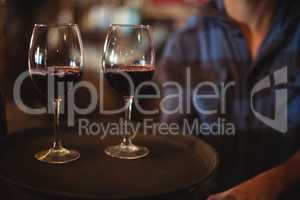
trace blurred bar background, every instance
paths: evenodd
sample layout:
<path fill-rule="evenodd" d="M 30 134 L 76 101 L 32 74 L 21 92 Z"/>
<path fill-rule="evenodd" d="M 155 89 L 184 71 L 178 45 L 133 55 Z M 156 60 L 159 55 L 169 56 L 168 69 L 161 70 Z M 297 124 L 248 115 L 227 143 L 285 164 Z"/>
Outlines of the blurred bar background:
<path fill-rule="evenodd" d="M 23 113 L 17 108 L 12 99 L 13 84 L 18 75 L 28 69 L 27 60 L 27 53 L 31 36 L 33 25 L 37 23 L 75 23 L 79 24 L 81 30 L 85 51 L 85 60 L 84 79 L 89 81 L 99 88 L 99 81 L 101 66 L 101 54 L 106 32 L 109 25 L 114 23 L 121 24 L 148 24 L 152 26 L 154 43 L 156 51 L 156 62 L 158 63 L 165 44 L 170 34 L 183 25 L 189 16 L 191 16 L 205 0 L 91 0 L 87 1 L 77 0 L 28 0 L 24 1 L 16 0 L 0 0 L 0 88 L 6 99 L 7 109 L 8 131 L 13 132 L 21 129 L 46 125 L 49 123 L 47 116 L 34 116 Z M 40 107 L 42 105 L 34 88 L 30 80 L 26 80 L 26 84 L 24 84 L 22 96 L 27 105 Z M 115 93 L 107 84 L 104 84 L 105 95 L 102 103 L 106 109 L 119 107 L 123 105 L 122 98 Z M 89 94 L 84 90 L 79 92 L 77 100 L 81 106 L 85 106 L 89 101 Z M 106 116 L 99 116 L 98 108 L 91 116 L 100 120 Z"/>

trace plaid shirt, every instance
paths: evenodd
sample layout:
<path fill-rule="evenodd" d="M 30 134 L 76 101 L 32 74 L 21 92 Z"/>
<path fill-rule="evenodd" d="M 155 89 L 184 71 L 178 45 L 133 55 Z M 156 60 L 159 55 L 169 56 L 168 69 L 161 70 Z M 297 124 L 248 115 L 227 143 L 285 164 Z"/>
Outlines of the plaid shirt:
<path fill-rule="evenodd" d="M 227 188 L 285 160 L 299 148 L 299 136 L 294 132 L 300 125 L 300 38 L 299 3 L 290 1 L 277 0 L 277 10 L 272 27 L 262 44 L 254 61 L 253 60 L 246 41 L 241 30 L 227 15 L 224 7 L 223 0 L 212 0 L 201 8 L 198 14 L 191 17 L 185 27 L 173 34 L 166 46 L 161 64 L 160 75 L 162 83 L 169 80 L 182 82 L 184 78 L 182 75 L 187 67 L 191 67 L 193 84 L 203 81 L 211 81 L 217 84 L 234 81 L 235 86 L 226 93 L 226 115 L 218 113 L 214 115 L 204 115 L 196 111 L 202 122 L 213 122 L 219 116 L 224 116 L 234 123 L 240 132 L 246 132 L 250 130 L 251 134 L 239 134 L 234 137 L 223 137 L 212 142 L 218 150 L 221 156 L 226 156 L 227 166 L 228 171 L 224 172 L 228 180 L 222 180 Z M 287 67 L 288 72 L 287 76 L 288 82 L 279 86 L 288 89 L 288 134 L 283 134 L 272 131 L 271 135 L 263 132 L 269 128 L 254 116 L 250 106 L 250 94 L 255 85 L 266 76 L 271 77 L 271 86 L 260 92 L 254 98 L 253 106 L 258 113 L 272 119 L 275 113 L 275 92 L 278 88 L 274 83 L 274 71 Z M 196 102 L 199 107 L 208 110 L 220 107 L 220 101 L 212 99 L 206 100 L 202 99 Z M 211 89 L 201 88 L 206 95 Z M 278 112 L 282 111 L 284 107 L 279 107 Z M 165 93 L 173 93 L 166 89 Z"/>

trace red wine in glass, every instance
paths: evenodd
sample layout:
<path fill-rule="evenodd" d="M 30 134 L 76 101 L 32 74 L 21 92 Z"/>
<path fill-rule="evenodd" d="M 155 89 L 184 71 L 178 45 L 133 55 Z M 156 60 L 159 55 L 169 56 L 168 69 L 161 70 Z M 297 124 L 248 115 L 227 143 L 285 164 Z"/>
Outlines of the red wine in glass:
<path fill-rule="evenodd" d="M 35 86 L 42 97 L 47 98 L 55 98 L 55 99 L 59 97 L 63 98 L 67 97 L 69 87 L 68 84 L 74 85 L 75 84 L 82 79 L 81 78 L 82 73 L 79 67 L 69 66 L 49 66 L 49 67 L 42 69 L 34 68 L 36 69 L 31 69 L 31 77 Z M 51 90 L 49 89 L 53 90 L 53 97 L 49 97 L 48 94 L 48 90 Z M 60 90 L 62 90 L 62 94 L 57 93 Z"/>
<path fill-rule="evenodd" d="M 108 70 L 110 71 L 104 73 L 104 76 L 106 80 L 110 85 L 110 86 L 123 96 L 130 96 L 130 92 L 134 92 L 134 89 L 138 87 L 141 83 L 148 81 L 150 81 L 153 77 L 155 71 L 155 67 L 151 65 L 117 65 L 112 68 L 116 70 Z M 130 81 L 132 81 L 134 88 L 131 88 Z M 142 91 L 145 91 L 145 87 L 141 88 Z"/>
<path fill-rule="evenodd" d="M 62 164 L 71 162 L 79 159 L 80 153 L 75 150 L 65 148 L 62 142 L 61 132 L 59 130 L 60 125 L 59 124 L 63 113 L 61 108 L 66 108 L 66 102 L 68 102 L 68 93 L 75 83 L 79 81 L 81 77 L 81 73 L 83 69 L 83 46 L 78 25 L 74 24 L 35 24 L 32 33 L 28 55 L 28 63 L 29 73 L 34 85 L 43 101 L 47 100 L 48 105 L 47 108 L 52 109 L 54 126 L 52 147 L 48 149 L 40 151 L 35 154 L 35 158 L 40 161 L 52 164 Z"/>
<path fill-rule="evenodd" d="M 110 85 L 114 89 L 123 96 L 125 106 L 124 115 L 124 123 L 131 123 L 131 112 L 135 93 L 141 94 L 148 93 L 148 88 L 153 89 L 150 85 L 144 82 L 150 81 L 152 79 L 156 66 L 154 65 L 155 53 L 152 40 L 151 27 L 147 25 L 115 24 L 114 24 L 109 27 L 106 38 L 103 50 L 102 65 L 105 79 Z M 122 141 L 119 145 L 108 146 L 105 150 L 106 154 L 113 157 L 123 159 L 138 159 L 147 156 L 150 152 L 147 147 L 133 144 L 132 138 L 127 135 L 124 135 Z"/>

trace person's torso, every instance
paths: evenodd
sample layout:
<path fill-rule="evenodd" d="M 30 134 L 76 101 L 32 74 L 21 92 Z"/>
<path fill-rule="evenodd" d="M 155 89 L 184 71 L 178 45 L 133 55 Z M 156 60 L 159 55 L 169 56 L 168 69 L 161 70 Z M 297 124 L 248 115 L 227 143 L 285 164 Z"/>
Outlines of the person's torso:
<path fill-rule="evenodd" d="M 230 83 L 235 84 L 227 88 L 224 93 L 220 92 L 218 99 L 202 99 L 196 100 L 197 106 L 204 110 L 218 110 L 218 114 L 207 115 L 197 111 L 202 123 L 216 123 L 219 118 L 225 118 L 227 123 L 233 123 L 236 128 L 236 135 L 230 136 L 223 135 L 213 136 L 215 145 L 224 160 L 224 171 L 229 170 L 222 178 L 226 186 L 235 184 L 288 159 L 300 146 L 300 139 L 297 135 L 297 129 L 300 123 L 300 21 L 286 17 L 287 10 L 279 8 L 273 25 L 269 33 L 259 49 L 257 58 L 253 61 L 245 39 L 239 28 L 227 18 L 211 12 L 217 12 L 209 8 L 204 8 L 205 14 L 200 14 L 192 17 L 188 25 L 177 35 L 182 49 L 183 57 L 183 62 L 187 66 L 192 66 L 200 67 L 202 72 L 210 75 L 209 81 L 221 88 Z M 225 107 L 222 112 L 221 106 Z"/>

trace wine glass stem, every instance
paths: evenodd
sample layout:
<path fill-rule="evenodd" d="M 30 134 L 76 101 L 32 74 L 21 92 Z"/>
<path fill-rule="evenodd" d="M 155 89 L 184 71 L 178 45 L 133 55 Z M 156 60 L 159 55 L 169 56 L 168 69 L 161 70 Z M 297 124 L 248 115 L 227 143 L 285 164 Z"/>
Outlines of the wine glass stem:
<path fill-rule="evenodd" d="M 124 100 L 126 106 L 125 115 L 125 120 L 126 130 L 125 130 L 126 132 L 123 137 L 122 144 L 122 145 L 129 146 L 127 145 L 132 145 L 131 139 L 128 133 L 127 134 L 128 129 L 127 131 L 128 124 L 131 120 L 132 107 L 133 99 L 135 97 L 131 96 L 126 96 L 125 95 Z"/>
<path fill-rule="evenodd" d="M 53 149 L 58 150 L 62 148 L 61 135 L 60 131 L 59 130 L 59 126 L 60 108 L 62 99 L 59 97 L 54 100 L 55 111 L 54 109 L 54 134 Z"/>

